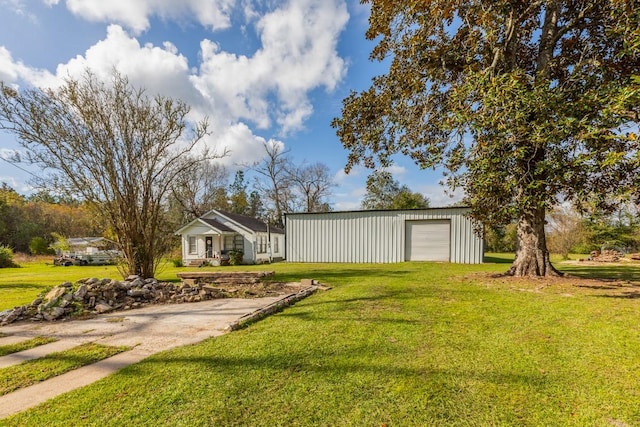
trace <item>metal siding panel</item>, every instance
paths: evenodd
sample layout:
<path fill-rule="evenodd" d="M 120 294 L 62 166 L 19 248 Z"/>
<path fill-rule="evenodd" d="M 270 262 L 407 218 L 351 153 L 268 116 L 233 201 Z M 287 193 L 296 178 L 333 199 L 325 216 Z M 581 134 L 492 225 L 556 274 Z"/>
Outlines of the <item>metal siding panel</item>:
<path fill-rule="evenodd" d="M 482 261 L 482 239 L 475 235 L 471 222 L 463 214 L 468 210 L 461 208 L 450 209 L 429 209 L 422 211 L 385 211 L 337 212 L 322 214 L 292 214 L 287 216 L 287 233 L 286 244 L 288 260 L 298 262 L 402 262 L 406 257 L 405 251 L 406 247 L 405 220 L 434 220 L 451 219 L 451 227 L 450 258 L 452 262 L 478 263 Z"/>

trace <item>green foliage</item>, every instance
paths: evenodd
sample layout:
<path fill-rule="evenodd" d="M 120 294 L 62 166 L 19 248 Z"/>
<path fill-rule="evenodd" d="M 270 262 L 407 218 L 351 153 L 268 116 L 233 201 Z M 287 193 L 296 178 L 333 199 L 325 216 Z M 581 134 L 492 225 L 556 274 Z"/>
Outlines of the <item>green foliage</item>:
<path fill-rule="evenodd" d="M 32 238 L 29 244 L 29 250 L 32 255 L 52 255 L 56 252 L 50 247 L 48 242 L 42 237 L 37 236 Z"/>
<path fill-rule="evenodd" d="M 627 252 L 636 252 L 640 247 L 640 222 L 637 222 L 637 218 L 627 218 L 631 221 L 623 221 L 620 217 L 601 215 L 597 215 L 583 220 L 582 227 L 585 229 L 586 237 L 584 244 L 592 250 L 601 249 L 615 249 Z"/>
<path fill-rule="evenodd" d="M 175 258 L 171 260 L 172 265 L 175 267 L 183 267 L 184 265 L 183 260 L 180 258 Z"/>
<path fill-rule="evenodd" d="M 263 203 L 257 190 L 253 190 L 249 195 L 249 209 L 247 215 L 256 218 L 264 218 L 265 214 L 265 211 Z"/>
<path fill-rule="evenodd" d="M 9 247 L 4 245 L 0 245 L 0 268 L 14 268 L 20 266 L 14 262 L 14 254 L 13 250 Z"/>
<path fill-rule="evenodd" d="M 366 185 L 367 191 L 361 203 L 361 208 L 374 210 L 379 209 L 420 209 L 429 207 L 429 200 L 422 194 L 412 192 L 406 185 L 402 185 L 394 178 L 390 172 L 382 170 L 373 172 L 368 178 Z"/>
<path fill-rule="evenodd" d="M 490 252 L 502 253 L 505 252 L 515 252 L 516 248 L 516 225 L 512 223 L 505 226 L 495 227 L 488 227 L 485 231 L 485 251 Z"/>
<path fill-rule="evenodd" d="M 231 250 L 228 252 L 229 258 L 229 264 L 232 265 L 241 265 L 243 262 L 243 258 L 244 254 L 243 251 L 239 250 Z"/>
<path fill-rule="evenodd" d="M 60 253 L 70 251 L 71 247 L 67 239 L 61 233 L 52 232 L 51 235 L 54 239 L 54 242 L 50 246 L 56 253 Z"/>
<path fill-rule="evenodd" d="M 69 198 L 57 197 L 43 191 L 26 198 L 5 184 L 0 189 L 0 243 L 10 246 L 17 252 L 27 253 L 31 252 L 31 245 L 32 239 L 55 234 L 72 236 L 103 235 L 106 228 L 86 205 Z M 41 253 L 48 254 L 43 246 L 36 249 Z"/>
<path fill-rule="evenodd" d="M 640 187 L 639 137 L 628 130 L 638 123 L 637 107 L 640 101 L 638 33 L 640 18 L 635 0 L 604 2 L 593 0 L 581 2 L 579 7 L 569 1 L 525 3 L 504 0 L 404 2 L 391 0 L 364 0 L 372 5 L 367 38 L 378 42 L 370 57 L 390 63 L 387 73 L 374 78 L 371 87 L 360 93 L 352 92 L 343 102 L 342 116 L 331 122 L 349 154 L 346 170 L 361 163 L 368 167 L 389 166 L 395 154 L 409 155 L 421 168 L 444 167 L 450 187 L 463 187 L 474 219 L 488 226 L 502 226 L 516 219 L 521 229 L 513 274 L 538 275 L 550 270 L 544 232 L 545 214 L 561 194 L 567 200 L 597 199 L 599 206 L 614 204 Z"/>
<path fill-rule="evenodd" d="M 251 207 L 249 203 L 249 199 L 247 193 L 247 185 L 244 179 L 244 172 L 241 170 L 237 170 L 234 180 L 230 187 L 229 196 L 229 208 L 231 212 L 243 215 L 245 215 L 249 213 Z"/>

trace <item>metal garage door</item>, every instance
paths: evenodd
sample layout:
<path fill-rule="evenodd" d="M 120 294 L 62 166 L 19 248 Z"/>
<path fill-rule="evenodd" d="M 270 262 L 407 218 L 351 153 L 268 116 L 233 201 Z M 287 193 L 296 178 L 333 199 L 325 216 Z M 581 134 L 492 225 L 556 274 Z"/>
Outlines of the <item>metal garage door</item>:
<path fill-rule="evenodd" d="M 408 261 L 450 261 L 450 220 L 425 220 L 423 221 L 406 221 L 406 242 L 405 259 Z"/>

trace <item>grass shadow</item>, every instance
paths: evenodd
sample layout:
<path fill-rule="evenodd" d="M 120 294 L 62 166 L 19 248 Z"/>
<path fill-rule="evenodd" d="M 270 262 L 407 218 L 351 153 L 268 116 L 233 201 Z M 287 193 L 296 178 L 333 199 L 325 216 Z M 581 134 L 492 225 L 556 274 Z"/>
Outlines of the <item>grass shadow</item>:
<path fill-rule="evenodd" d="M 576 266 L 558 265 L 559 269 L 563 272 L 572 276 L 588 279 L 615 280 L 640 281 L 640 266 L 615 265 L 599 266 Z"/>
<path fill-rule="evenodd" d="M 500 255 L 494 254 L 490 255 L 485 255 L 483 259 L 484 264 L 485 263 L 504 264 L 509 264 L 513 263 L 514 260 L 513 255 L 509 254 Z"/>

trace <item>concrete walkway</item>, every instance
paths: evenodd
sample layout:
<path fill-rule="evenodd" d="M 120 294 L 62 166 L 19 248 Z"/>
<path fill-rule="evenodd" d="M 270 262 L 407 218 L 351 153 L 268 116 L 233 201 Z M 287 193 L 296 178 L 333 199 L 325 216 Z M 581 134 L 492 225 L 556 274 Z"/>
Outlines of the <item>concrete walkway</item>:
<path fill-rule="evenodd" d="M 133 349 L 94 364 L 83 367 L 59 376 L 0 397 L 0 419 L 35 406 L 51 398 L 91 383 L 107 376 L 126 366 L 137 362 L 155 353 L 175 347 L 196 343 L 210 337 L 218 336 L 228 331 L 229 326 L 251 315 L 288 299 L 291 295 L 251 299 L 220 299 L 201 302 L 170 305 L 153 305 L 138 309 L 101 315 L 93 319 L 56 322 L 24 322 L 0 327 L 0 332 L 9 335 L 0 339 L 0 345 L 7 345 L 38 336 L 58 337 L 58 341 L 29 350 L 0 357 L 0 368 L 37 358 L 53 352 L 63 351 L 83 343 L 92 342 L 114 346 L 125 345 Z"/>

